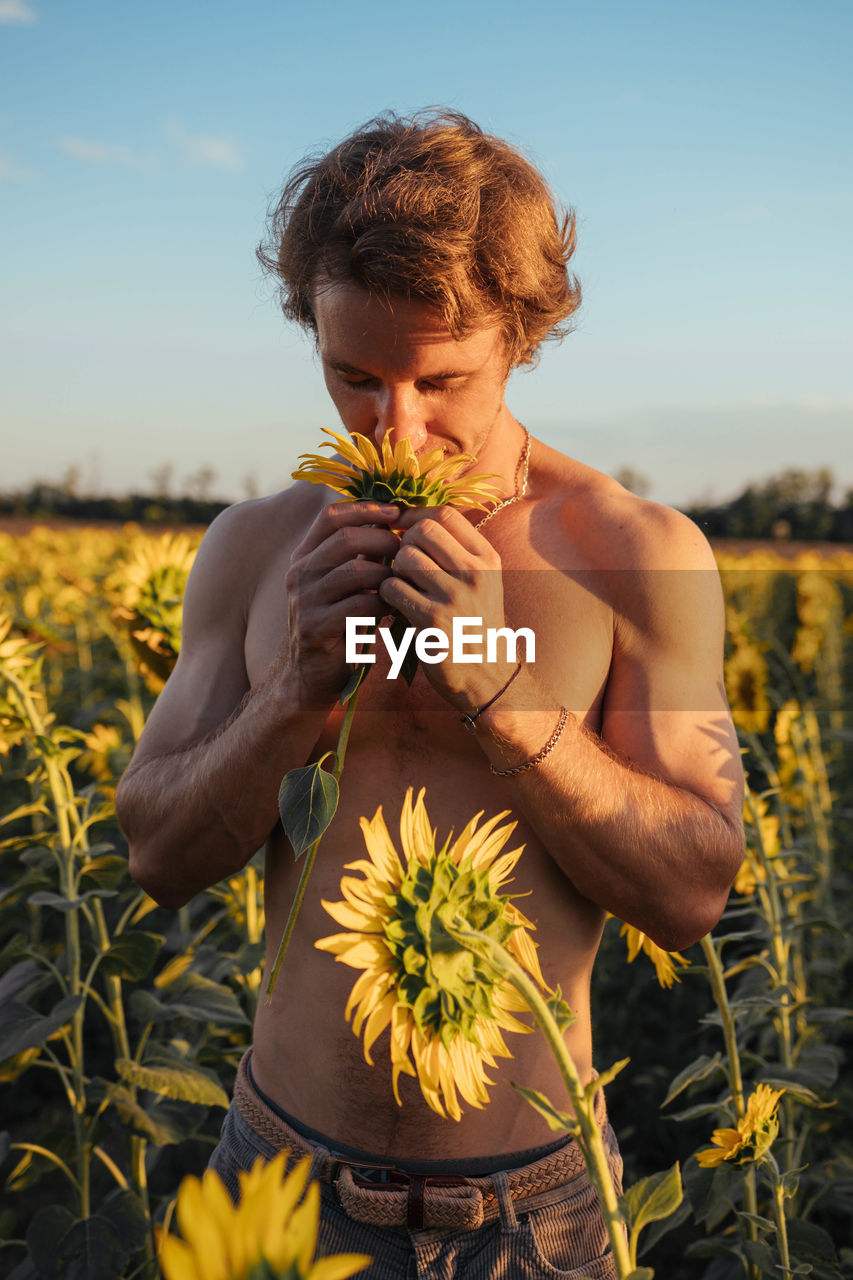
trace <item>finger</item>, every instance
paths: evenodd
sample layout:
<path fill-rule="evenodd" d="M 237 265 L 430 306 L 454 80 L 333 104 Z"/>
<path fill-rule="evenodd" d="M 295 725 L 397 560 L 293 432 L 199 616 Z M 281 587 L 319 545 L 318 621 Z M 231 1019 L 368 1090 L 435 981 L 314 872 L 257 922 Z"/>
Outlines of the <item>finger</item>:
<path fill-rule="evenodd" d="M 448 506 L 405 509 L 395 523 L 398 529 L 410 530 L 423 523 L 435 523 L 453 535 L 462 546 L 472 554 L 481 555 L 491 548 L 491 544 L 474 527 L 458 509 Z"/>
<path fill-rule="evenodd" d="M 478 566 L 477 557 L 455 536 L 455 532 L 436 520 L 426 519 L 419 522 L 405 532 L 394 562 L 395 566 L 404 549 L 418 550 L 432 561 L 437 568 L 456 575 L 463 573 L 467 575 Z"/>
<path fill-rule="evenodd" d="M 367 558 L 354 556 L 339 564 L 318 565 L 309 560 L 290 568 L 285 578 L 285 590 L 291 600 L 300 602 L 300 608 L 322 606 L 366 590 L 376 591 L 380 584 L 392 571 L 388 565 Z"/>
<path fill-rule="evenodd" d="M 390 567 L 367 560 L 352 560 L 323 576 L 317 587 L 317 601 L 331 603 L 348 600 L 367 592 L 376 593 L 384 580 L 393 574 Z M 374 595 L 374 605 L 378 598 Z"/>
<path fill-rule="evenodd" d="M 319 513 L 303 539 L 294 552 L 294 556 L 303 556 L 308 554 L 338 530 L 350 526 L 373 525 L 389 526 L 399 521 L 399 506 L 363 501 L 361 502 L 340 502 L 332 504 Z"/>
<path fill-rule="evenodd" d="M 421 628 L 432 625 L 433 603 L 409 583 L 398 577 L 390 576 L 380 585 L 378 597 L 393 609 L 402 614 L 411 625 Z"/>
<path fill-rule="evenodd" d="M 388 613 L 388 609 L 377 593 L 365 593 L 360 595 L 352 596 L 335 604 L 307 612 L 303 618 L 311 643 L 333 640 L 340 640 L 342 644 L 345 637 L 346 621 L 347 617 L 373 618 L 379 624 Z"/>
<path fill-rule="evenodd" d="M 438 602 L 449 602 L 454 580 L 450 573 L 413 542 L 401 547 L 394 559 L 391 569 L 393 575 L 406 581 L 423 593 Z M 452 570 L 452 562 L 448 561 Z"/>
<path fill-rule="evenodd" d="M 347 526 L 338 529 L 306 555 L 298 559 L 294 556 L 293 563 L 312 570 L 327 570 L 360 557 L 366 557 L 380 562 L 385 558 L 392 558 L 399 549 L 399 539 L 390 529 L 373 526 Z"/>

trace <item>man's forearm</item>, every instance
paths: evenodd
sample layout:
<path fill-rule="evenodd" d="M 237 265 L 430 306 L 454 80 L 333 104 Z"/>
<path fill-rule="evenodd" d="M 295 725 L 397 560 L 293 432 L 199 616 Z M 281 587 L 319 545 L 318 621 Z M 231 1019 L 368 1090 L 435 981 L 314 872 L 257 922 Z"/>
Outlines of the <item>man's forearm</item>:
<path fill-rule="evenodd" d="M 180 907 L 200 890 L 239 870 L 264 842 L 278 819 L 277 798 L 281 779 L 288 770 L 305 763 L 331 708 L 303 711 L 286 689 L 272 681 L 253 690 L 227 722 L 197 743 L 167 755 L 154 757 L 130 766 L 120 784 L 116 798 L 117 815 L 129 842 L 131 875 L 164 906 Z"/>
<path fill-rule="evenodd" d="M 738 802 L 720 808 L 695 793 L 647 774 L 615 754 L 570 714 L 554 749 L 534 767 L 507 777 L 522 812 L 560 868 L 583 895 L 644 932 L 669 951 L 690 945 L 714 926 L 721 913 L 744 849 Z M 509 769 L 533 757 L 549 739 L 557 719 L 556 712 L 515 712 L 496 709 L 478 734 L 487 756 L 497 770 Z M 734 763 L 732 793 L 738 792 Z"/>

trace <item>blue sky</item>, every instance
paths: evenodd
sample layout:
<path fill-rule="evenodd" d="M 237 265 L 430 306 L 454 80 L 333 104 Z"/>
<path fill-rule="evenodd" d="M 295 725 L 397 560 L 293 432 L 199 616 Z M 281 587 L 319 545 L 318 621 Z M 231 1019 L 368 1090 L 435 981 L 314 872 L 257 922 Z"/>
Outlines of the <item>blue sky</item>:
<path fill-rule="evenodd" d="M 846 0 L 682 0 L 678 3 L 451 3 L 409 4 L 196 0 L 0 0 L 0 410 L 3 420 L 0 489 L 59 477 L 77 464 L 85 490 L 150 489 L 152 472 L 171 465 L 176 489 L 203 466 L 216 471 L 215 491 L 230 498 L 282 488 L 300 450 L 316 445 L 321 425 L 336 425 L 309 342 L 284 324 L 253 256 L 269 204 L 286 172 L 308 150 L 327 147 L 381 109 L 448 104 L 524 148 L 579 218 L 577 266 L 586 297 L 577 329 L 561 346 L 548 346 L 537 371 L 514 374 L 507 397 L 513 413 L 550 444 L 608 472 L 629 464 L 651 480 L 650 496 L 676 504 L 723 496 L 787 466 L 832 466 L 842 488 L 852 486 L 851 233 L 853 190 L 850 52 L 853 6 Z"/>

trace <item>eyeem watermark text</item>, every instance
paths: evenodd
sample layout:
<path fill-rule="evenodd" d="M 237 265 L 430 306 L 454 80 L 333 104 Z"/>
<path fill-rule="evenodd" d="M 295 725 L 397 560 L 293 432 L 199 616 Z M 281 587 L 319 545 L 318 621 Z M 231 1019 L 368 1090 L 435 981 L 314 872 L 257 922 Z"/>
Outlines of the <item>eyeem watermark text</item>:
<path fill-rule="evenodd" d="M 453 617 L 451 637 L 441 628 L 429 627 L 418 630 L 412 626 L 406 628 L 397 646 L 389 627 L 379 626 L 378 632 L 391 660 L 387 678 L 397 678 L 413 641 L 416 655 L 422 663 L 435 664 L 450 658 L 453 663 L 469 663 L 494 662 L 498 660 L 498 640 L 504 640 L 506 661 L 517 661 L 518 639 L 524 640 L 524 662 L 535 663 L 535 635 L 533 629 L 524 627 L 514 630 L 507 627 L 482 629 L 482 617 Z M 375 663 L 376 655 L 363 649 L 372 649 L 376 643 L 376 618 L 348 617 L 345 629 L 345 661 L 352 664 Z"/>

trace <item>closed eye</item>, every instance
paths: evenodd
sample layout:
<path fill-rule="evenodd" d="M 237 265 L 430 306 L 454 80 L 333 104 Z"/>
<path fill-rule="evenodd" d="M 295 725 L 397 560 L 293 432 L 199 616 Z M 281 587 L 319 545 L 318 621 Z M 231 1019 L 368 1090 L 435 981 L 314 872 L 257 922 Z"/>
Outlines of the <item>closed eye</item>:
<path fill-rule="evenodd" d="M 357 391 L 372 391 L 380 385 L 380 380 L 372 377 L 354 377 L 336 369 L 336 375 L 345 386 Z M 451 382 L 436 382 L 429 380 L 423 380 L 417 384 L 418 390 L 425 394 L 440 394 L 450 392 L 457 389 L 461 383 L 462 379 L 458 378 Z"/>

